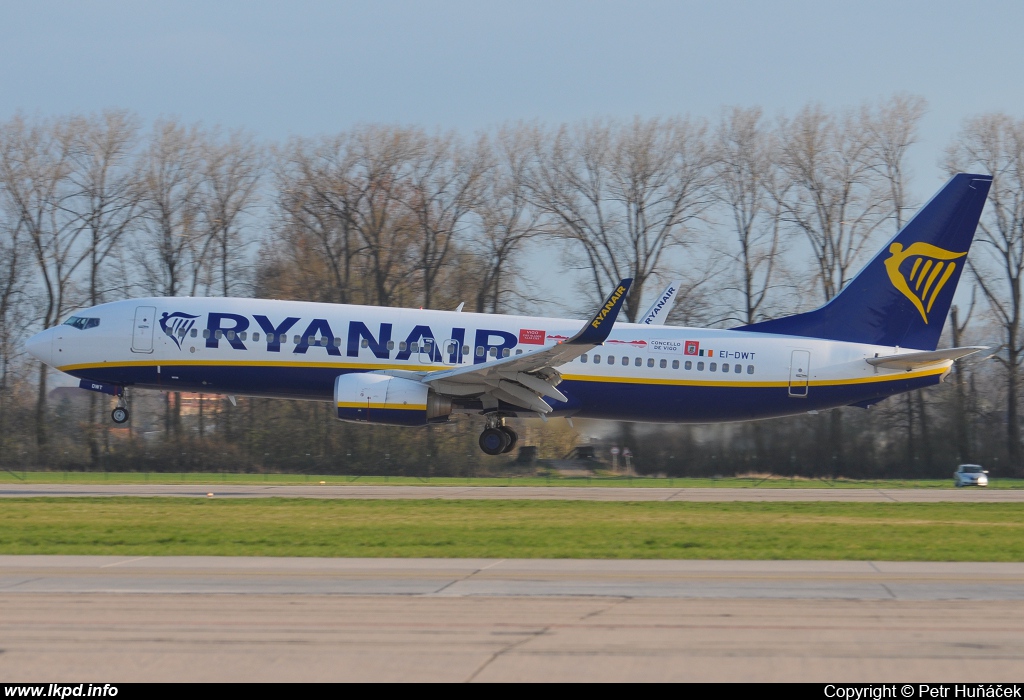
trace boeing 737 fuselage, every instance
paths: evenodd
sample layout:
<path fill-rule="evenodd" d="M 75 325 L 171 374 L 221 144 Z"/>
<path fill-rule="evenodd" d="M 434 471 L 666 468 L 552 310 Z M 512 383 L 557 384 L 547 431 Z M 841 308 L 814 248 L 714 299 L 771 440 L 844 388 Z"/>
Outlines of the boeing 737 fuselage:
<path fill-rule="evenodd" d="M 936 384 L 947 374 L 954 360 L 979 348 L 935 349 L 990 185 L 988 175 L 956 175 L 834 300 L 815 311 L 730 330 L 683 328 L 650 324 L 660 300 L 641 324 L 615 322 L 631 282 L 624 279 L 586 324 L 578 320 L 238 298 L 145 298 L 114 302 L 87 309 L 28 340 L 27 349 L 43 362 L 80 379 L 81 387 L 119 397 L 113 420 L 128 421 L 125 388 L 333 401 L 341 420 L 410 426 L 446 422 L 455 413 L 477 414 L 485 420 L 480 446 L 488 455 L 510 451 L 517 436 L 505 423 L 506 417 L 558 416 L 665 423 L 703 423 L 776 417 L 848 405 L 867 407 L 892 395 Z"/>

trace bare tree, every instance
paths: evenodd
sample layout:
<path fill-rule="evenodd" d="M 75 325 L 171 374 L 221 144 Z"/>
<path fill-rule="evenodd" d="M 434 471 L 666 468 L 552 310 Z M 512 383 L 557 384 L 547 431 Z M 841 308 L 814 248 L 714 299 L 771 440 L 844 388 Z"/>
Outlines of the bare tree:
<path fill-rule="evenodd" d="M 28 123 L 20 114 L 3 126 L 0 136 L 0 194 L 3 198 L 3 208 L 15 219 L 17 228 L 24 232 L 36 266 L 43 295 L 42 311 L 37 320 L 45 328 L 56 325 L 70 303 L 75 269 L 82 260 L 78 240 L 82 229 L 75 217 L 69 215 L 65 204 L 74 195 L 73 184 L 69 176 L 71 168 L 70 155 L 74 133 L 68 119 Z M 37 446 L 44 450 L 48 441 L 45 417 L 47 382 L 47 367 L 40 363 L 35 417 Z"/>
<path fill-rule="evenodd" d="M 408 196 L 408 173 L 410 161 L 415 157 L 424 137 L 418 130 L 379 126 L 368 126 L 355 130 L 349 137 L 348 147 L 351 151 L 350 167 L 342 174 L 337 193 L 349 196 L 350 204 L 345 208 L 363 243 L 367 259 L 372 302 L 386 306 L 399 301 L 402 290 L 409 287 L 408 271 L 415 246 L 414 238 L 416 225 L 402 201 Z"/>
<path fill-rule="evenodd" d="M 18 224 L 27 236 L 39 272 L 44 294 L 44 306 L 40 320 L 42 327 L 50 327 L 58 321 L 69 302 L 75 266 L 79 260 L 77 243 L 80 230 L 75 217 L 69 216 L 65 205 L 73 193 L 73 183 L 70 178 L 73 129 L 67 120 L 36 122 L 29 125 L 20 115 L 5 125 L 0 157 L 0 179 L 5 208 L 18 218 Z"/>
<path fill-rule="evenodd" d="M 24 292 L 26 273 L 26 242 L 21 218 L 0 207 L 0 459 L 7 455 L 7 445 L 13 437 L 8 427 L 9 404 L 12 396 L 12 363 L 17 352 L 17 339 L 27 324 L 28 310 Z"/>
<path fill-rule="evenodd" d="M 915 209 L 916 205 L 908 199 L 907 188 L 909 177 L 906 162 L 907 151 L 916 143 L 918 136 L 918 125 L 927 108 L 927 103 L 922 97 L 900 93 L 881 103 L 874 111 L 868 105 L 861 109 L 861 122 L 867 133 L 871 167 L 887 183 L 889 194 L 888 198 L 897 233 L 903 226 L 905 212 Z"/>
<path fill-rule="evenodd" d="M 138 212 L 139 191 L 134 163 L 139 129 L 137 119 L 127 111 L 109 110 L 96 117 L 76 117 L 71 121 L 72 138 L 69 176 L 74 188 L 73 195 L 64 203 L 68 213 L 84 231 L 84 252 L 88 274 L 88 290 L 86 298 L 90 305 L 100 304 L 112 287 L 110 283 L 101 281 L 104 276 L 120 279 L 120 275 L 112 275 L 105 267 L 109 257 L 117 252 L 122 238 L 134 225 Z"/>
<path fill-rule="evenodd" d="M 352 303 L 358 300 L 359 285 L 354 263 L 362 251 L 362 244 L 355 225 L 352 209 L 359 205 L 358 195 L 352 195 L 348 185 L 349 171 L 353 166 L 346 136 L 340 135 L 316 142 L 305 139 L 294 139 L 285 147 L 276 152 L 275 171 L 277 198 L 275 212 L 275 228 L 287 247 L 285 253 L 303 273 L 312 273 L 312 279 L 302 287 L 314 287 L 313 279 L 317 279 L 325 295 L 320 300 L 341 303 Z M 309 269 L 317 266 L 316 260 L 325 270 Z"/>
<path fill-rule="evenodd" d="M 980 250 L 968 260 L 968 265 L 999 326 L 1002 336 L 1002 349 L 995 357 L 1005 370 L 1007 395 L 1006 416 L 1007 450 L 1011 468 L 1018 475 L 1023 475 L 1019 413 L 1021 366 L 1024 361 L 1024 340 L 1021 329 L 1024 295 L 1021 287 L 1024 276 L 1024 120 L 1016 121 L 1003 113 L 991 113 L 966 120 L 958 137 L 947 149 L 946 168 L 950 173 L 965 171 L 988 173 L 994 177 L 988 196 L 988 205 L 978 228 L 977 239 Z"/>
<path fill-rule="evenodd" d="M 142 156 L 140 178 L 142 215 L 141 221 L 144 238 L 144 252 L 139 257 L 148 291 L 163 296 L 194 295 L 199 285 L 204 265 L 201 230 L 204 137 L 197 126 L 186 127 L 174 121 L 158 121 Z"/>
<path fill-rule="evenodd" d="M 763 127 L 761 108 L 736 108 L 729 110 L 721 120 L 716 135 L 716 152 L 714 191 L 716 198 L 728 211 L 731 217 L 738 250 L 730 255 L 738 265 L 740 293 L 744 304 L 738 321 L 749 324 L 764 319 L 763 307 L 777 269 L 780 246 L 780 200 L 787 194 L 775 185 L 774 136 Z M 778 197 L 773 201 L 770 193 L 775 193 Z"/>
<path fill-rule="evenodd" d="M 688 224 L 703 214 L 711 203 L 709 171 L 713 159 L 704 124 L 687 119 L 637 120 L 625 125 L 609 121 L 593 122 L 562 128 L 543 142 L 529 180 L 532 201 L 546 217 L 548 230 L 577 244 L 585 255 L 586 265 L 580 266 L 590 271 L 596 296 L 626 276 L 634 279 L 624 309 L 628 319 L 635 322 L 646 282 L 659 271 L 666 252 L 687 242 Z"/>
<path fill-rule="evenodd" d="M 781 189 L 776 198 L 781 207 L 784 220 L 801 233 L 812 248 L 817 269 L 816 276 L 824 302 L 832 299 L 850 279 L 868 241 L 888 215 L 889 207 L 877 173 L 869 135 L 862 122 L 849 113 L 837 118 L 816 106 L 809 106 L 800 111 L 795 118 L 782 120 L 779 130 L 780 139 L 778 155 L 781 173 L 777 184 Z"/>
<path fill-rule="evenodd" d="M 416 223 L 406 203 L 409 192 L 409 168 L 426 138 L 419 131 L 395 127 L 374 125 L 362 127 L 321 141 L 295 140 L 280 152 L 276 173 L 280 193 L 277 204 L 279 228 L 297 242 L 317 252 L 335 288 L 338 301 L 372 303 L 386 306 L 401 301 L 412 301 L 409 293 L 419 280 L 413 278 L 418 249 L 415 241 Z"/>
<path fill-rule="evenodd" d="M 16 223 L 12 228 L 4 224 L 0 233 L 0 295 L 0 391 L 5 387 L 13 352 L 13 329 L 12 316 L 19 307 L 25 268 L 22 250 L 24 246 L 19 227 Z"/>
<path fill-rule="evenodd" d="M 418 272 L 421 279 L 423 307 L 430 308 L 434 301 L 434 286 L 442 269 L 449 260 L 454 245 L 467 216 L 479 200 L 482 177 L 486 167 L 486 144 L 482 139 L 472 146 L 465 146 L 454 133 L 440 134 L 428 139 L 417 133 L 414 138 L 417 143 L 412 150 L 403 202 L 410 212 L 416 226 L 415 242 Z"/>
<path fill-rule="evenodd" d="M 221 296 L 231 296 L 232 288 L 237 288 L 242 276 L 237 273 L 244 256 L 243 226 L 258 201 L 258 186 L 263 170 L 262 149 L 249 134 L 239 131 L 231 132 L 226 141 L 221 141 L 217 132 L 208 135 L 203 158 L 203 187 L 200 199 L 206 242 L 203 248 L 209 250 L 213 270 L 218 279 L 216 285 Z"/>
<path fill-rule="evenodd" d="M 540 231 L 540 217 L 536 208 L 530 205 L 527 187 L 527 179 L 532 155 L 535 151 L 539 134 L 536 128 L 522 126 L 514 127 L 506 126 L 499 129 L 492 142 L 492 163 L 485 176 L 484 192 L 474 210 L 480 220 L 477 233 L 470 245 L 478 260 L 482 274 L 475 301 L 475 311 L 482 313 L 497 313 L 502 310 L 502 299 L 510 292 L 511 282 L 516 272 L 516 257 L 525 241 Z"/>

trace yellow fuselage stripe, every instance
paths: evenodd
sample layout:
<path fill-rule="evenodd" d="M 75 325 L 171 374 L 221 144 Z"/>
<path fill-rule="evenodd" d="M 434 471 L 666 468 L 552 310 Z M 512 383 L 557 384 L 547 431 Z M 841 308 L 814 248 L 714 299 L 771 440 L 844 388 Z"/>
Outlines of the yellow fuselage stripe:
<path fill-rule="evenodd" d="M 601 377 L 578 375 L 563 375 L 564 380 L 599 382 L 663 385 L 674 385 L 753 388 L 763 387 L 767 388 L 791 386 L 789 381 L 743 382 L 692 380 L 658 379 L 623 377 Z M 913 372 L 904 372 L 882 375 L 875 375 L 856 378 L 808 381 L 809 386 L 829 386 L 886 382 L 941 374 L 947 371 L 948 366 Z"/>
<path fill-rule="evenodd" d="M 451 366 L 379 364 L 371 365 L 354 363 L 267 361 L 193 360 L 178 360 L 166 362 L 145 360 L 113 363 L 94 363 L 63 366 L 57 369 L 66 372 L 96 368 L 111 369 L 133 366 L 159 366 L 163 367 L 188 366 L 231 366 L 351 369 L 367 371 L 376 371 L 388 369 L 401 369 L 432 372 L 450 370 Z M 566 374 L 562 378 L 570 381 L 673 386 L 690 386 L 744 388 L 775 388 L 791 386 L 789 381 L 746 381 L 674 379 Z M 916 371 L 887 373 L 854 378 L 813 380 L 807 383 L 811 386 L 831 386 L 888 382 L 930 376 L 945 373 L 949 368 L 948 363 L 941 366 Z"/>

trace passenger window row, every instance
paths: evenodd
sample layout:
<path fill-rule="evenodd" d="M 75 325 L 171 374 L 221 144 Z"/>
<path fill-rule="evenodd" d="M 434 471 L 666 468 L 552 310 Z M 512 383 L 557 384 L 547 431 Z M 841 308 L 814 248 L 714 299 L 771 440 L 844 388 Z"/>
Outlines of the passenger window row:
<path fill-rule="evenodd" d="M 643 358 L 623 356 L 617 359 L 613 354 L 604 357 L 603 364 L 642 367 L 645 363 Z M 430 352 L 433 343 L 428 339 L 423 344 L 399 342 L 398 347 L 401 352 Z M 334 347 L 341 347 L 342 339 L 338 337 L 331 339 L 324 337 L 307 336 L 307 344 L 327 347 L 330 341 Z M 237 338 L 243 341 L 247 340 L 249 334 L 245 331 L 240 332 L 216 330 L 213 335 L 217 339 L 227 338 L 229 341 Z M 719 363 L 713 362 L 696 361 L 696 371 L 719 372 Z M 267 333 L 265 342 L 284 344 L 289 343 L 287 334 Z M 668 369 L 669 360 L 664 359 L 647 358 L 646 366 L 650 368 Z M 724 373 L 743 373 L 743 366 L 739 363 L 722 363 L 720 369 Z M 602 364 L 602 356 L 598 354 L 593 355 L 583 354 L 579 359 L 581 363 Z M 475 351 L 476 357 L 484 357 L 485 353 L 485 346 L 476 346 Z M 686 360 L 683 364 L 683 369 L 688 371 L 693 369 L 694 361 Z M 680 369 L 680 361 L 674 358 L 671 362 L 671 369 Z M 491 347 L 486 353 L 493 358 L 497 357 L 497 348 Z M 255 342 L 260 341 L 260 332 L 253 332 L 250 338 Z M 470 349 L 468 344 L 461 347 L 463 356 L 468 356 Z M 509 357 L 511 353 L 509 348 L 503 348 L 501 357 Z M 754 365 L 746 365 L 746 374 L 754 374 Z M 293 344 L 299 344 L 303 338 L 298 335 L 293 335 Z M 369 342 L 364 337 L 360 344 L 362 348 L 369 348 Z M 203 329 L 202 338 L 208 338 L 212 335 L 208 329 Z M 389 351 L 395 348 L 394 341 L 387 341 L 386 346 Z M 199 333 L 194 327 L 188 334 L 195 339 Z M 176 334 L 182 338 L 186 336 L 186 329 L 179 329 Z M 450 344 L 445 351 L 450 354 L 456 347 Z M 524 351 L 520 348 L 515 351 L 516 355 L 522 355 Z M 174 331 L 169 331 L 167 335 L 172 335 Z"/>
<path fill-rule="evenodd" d="M 742 364 L 722 363 L 720 367 L 718 363 L 712 361 L 706 365 L 704 361 L 696 361 L 696 371 L 706 371 L 715 372 L 720 371 L 724 373 L 742 373 L 744 369 Z M 641 357 L 631 358 L 623 355 L 617 363 L 623 366 L 627 366 L 631 364 L 636 367 L 641 367 L 645 364 Z M 597 354 L 590 357 L 587 353 L 580 356 L 580 362 L 585 364 L 591 361 L 595 364 L 602 364 L 602 356 Z M 604 357 L 604 363 L 610 365 L 617 365 L 616 356 L 609 355 Z M 694 361 L 687 360 L 681 364 L 684 370 L 694 370 Z M 669 361 L 663 358 L 657 361 L 657 366 L 662 369 L 667 369 Z M 656 366 L 656 358 L 647 358 L 646 367 L 652 368 Z M 680 369 L 680 360 L 674 358 L 671 362 L 671 369 Z M 751 375 L 755 373 L 754 365 L 746 365 L 746 373 Z"/>
<path fill-rule="evenodd" d="M 186 329 L 181 328 L 176 331 L 172 330 L 167 330 L 166 333 L 168 336 L 172 336 L 176 334 L 180 339 L 186 337 Z M 197 337 L 198 333 L 197 329 L 193 328 L 188 335 L 193 338 Z M 208 330 L 204 332 L 203 338 L 209 337 L 209 332 Z"/>

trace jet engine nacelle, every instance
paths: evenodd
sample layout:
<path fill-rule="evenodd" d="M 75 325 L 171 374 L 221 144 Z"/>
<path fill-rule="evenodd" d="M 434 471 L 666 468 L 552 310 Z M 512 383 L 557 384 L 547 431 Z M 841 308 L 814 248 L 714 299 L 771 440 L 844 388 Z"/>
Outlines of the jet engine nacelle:
<path fill-rule="evenodd" d="M 351 373 L 336 377 L 334 395 L 339 419 L 346 421 L 394 425 L 417 426 L 447 421 L 452 410 L 451 399 L 438 395 L 427 386 L 416 381 L 374 373 Z"/>

